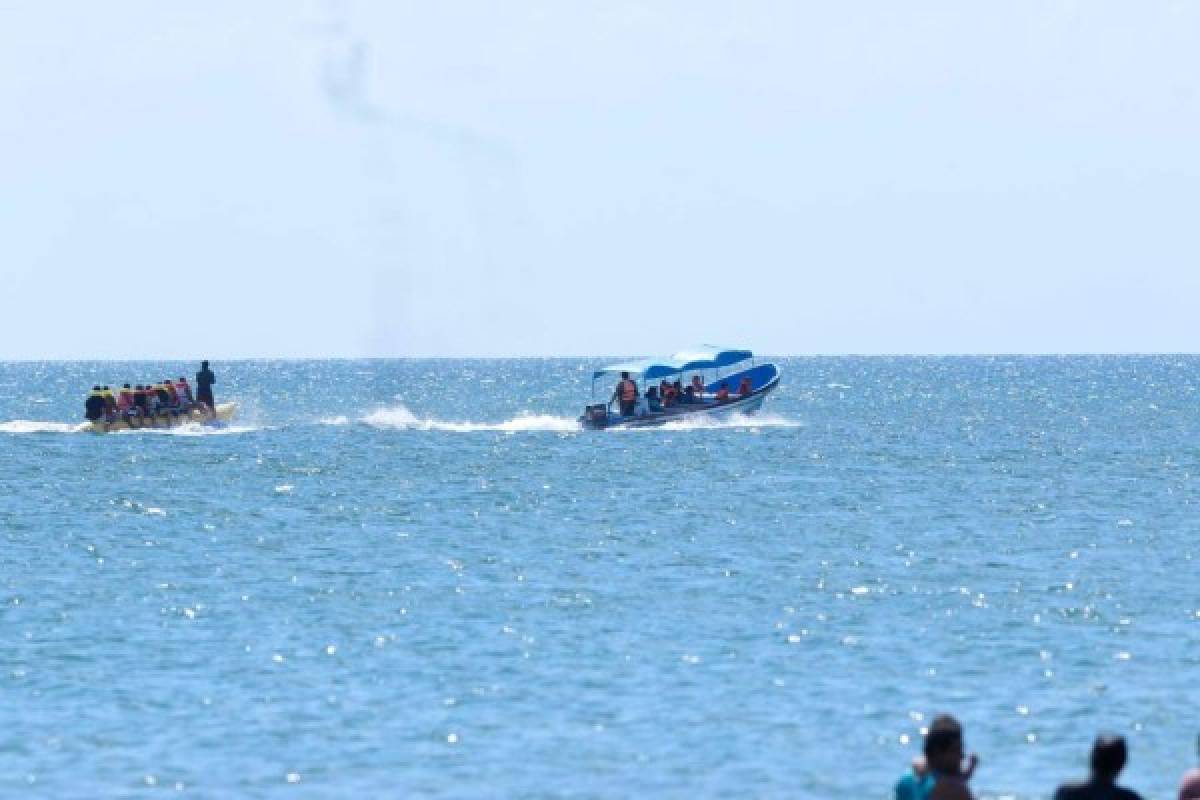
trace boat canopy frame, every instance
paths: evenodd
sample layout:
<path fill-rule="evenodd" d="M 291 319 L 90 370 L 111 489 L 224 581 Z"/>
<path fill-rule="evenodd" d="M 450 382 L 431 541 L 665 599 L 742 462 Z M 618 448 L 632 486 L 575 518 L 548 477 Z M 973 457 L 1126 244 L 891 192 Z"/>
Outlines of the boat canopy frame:
<path fill-rule="evenodd" d="M 720 369 L 748 360 L 754 363 L 754 353 L 748 349 L 724 348 L 707 345 L 697 347 L 677 352 L 670 358 L 648 358 L 612 364 L 594 371 L 592 378 L 592 392 L 594 396 L 596 379 L 604 375 L 626 372 L 639 375 L 647 381 L 683 373 L 690 370 L 703 372 L 709 369 L 716 369 L 719 379 Z"/>

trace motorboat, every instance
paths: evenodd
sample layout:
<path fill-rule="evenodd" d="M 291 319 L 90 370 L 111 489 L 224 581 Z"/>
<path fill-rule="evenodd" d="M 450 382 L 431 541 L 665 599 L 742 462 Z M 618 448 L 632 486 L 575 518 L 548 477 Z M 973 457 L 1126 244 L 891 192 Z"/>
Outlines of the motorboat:
<path fill-rule="evenodd" d="M 779 386 L 780 370 L 773 362 L 759 363 L 750 350 L 704 346 L 679 352 L 668 358 L 650 358 L 608 365 L 592 373 L 592 393 L 595 398 L 596 381 L 605 376 L 618 376 L 627 373 L 632 380 L 650 385 L 657 381 L 687 383 L 690 388 L 697 375 L 703 390 L 690 395 L 690 402 L 682 401 L 656 408 L 647 397 L 647 387 L 640 387 L 632 414 L 621 414 L 613 399 L 587 405 L 579 421 L 584 428 L 595 429 L 647 427 L 708 416 L 723 416 L 754 413 L 762 407 L 766 397 Z"/>

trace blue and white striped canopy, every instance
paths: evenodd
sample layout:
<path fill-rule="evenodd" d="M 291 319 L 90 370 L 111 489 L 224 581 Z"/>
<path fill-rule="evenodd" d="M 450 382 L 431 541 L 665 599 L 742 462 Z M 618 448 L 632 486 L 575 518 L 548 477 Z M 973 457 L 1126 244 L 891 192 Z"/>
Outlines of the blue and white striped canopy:
<path fill-rule="evenodd" d="M 678 352 L 670 358 L 649 358 L 614 364 L 602 368 L 593 372 L 593 380 L 607 374 L 619 374 L 626 371 L 633 375 L 640 375 L 646 380 L 652 380 L 692 370 L 704 370 L 725 367 L 754 357 L 752 351 L 745 349 L 722 348 L 711 346 L 703 346 Z"/>

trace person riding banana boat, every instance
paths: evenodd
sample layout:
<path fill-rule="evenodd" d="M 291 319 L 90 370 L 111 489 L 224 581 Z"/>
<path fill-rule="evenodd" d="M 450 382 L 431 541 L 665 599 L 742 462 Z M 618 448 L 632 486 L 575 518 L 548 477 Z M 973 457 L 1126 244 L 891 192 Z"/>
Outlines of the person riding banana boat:
<path fill-rule="evenodd" d="M 100 432 L 148 427 L 170 427 L 186 423 L 213 424 L 227 422 L 233 417 L 237 407 L 236 403 L 215 403 L 211 386 L 217 381 L 206 360 L 197 374 L 197 382 L 203 387 L 198 398 L 185 377 L 180 377 L 173 381 L 168 377 L 157 383 L 136 384 L 124 383 L 115 394 L 108 386 L 96 384 L 85 400 L 84 415 L 85 421 L 79 429 Z"/>

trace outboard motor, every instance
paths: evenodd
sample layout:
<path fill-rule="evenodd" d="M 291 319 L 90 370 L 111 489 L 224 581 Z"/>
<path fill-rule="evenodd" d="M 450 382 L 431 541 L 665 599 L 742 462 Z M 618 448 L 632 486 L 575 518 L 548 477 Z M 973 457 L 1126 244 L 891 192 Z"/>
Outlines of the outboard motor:
<path fill-rule="evenodd" d="M 585 424 L 590 427 L 601 428 L 606 427 L 608 419 L 608 409 L 607 404 L 592 404 L 585 407 L 584 418 Z"/>

